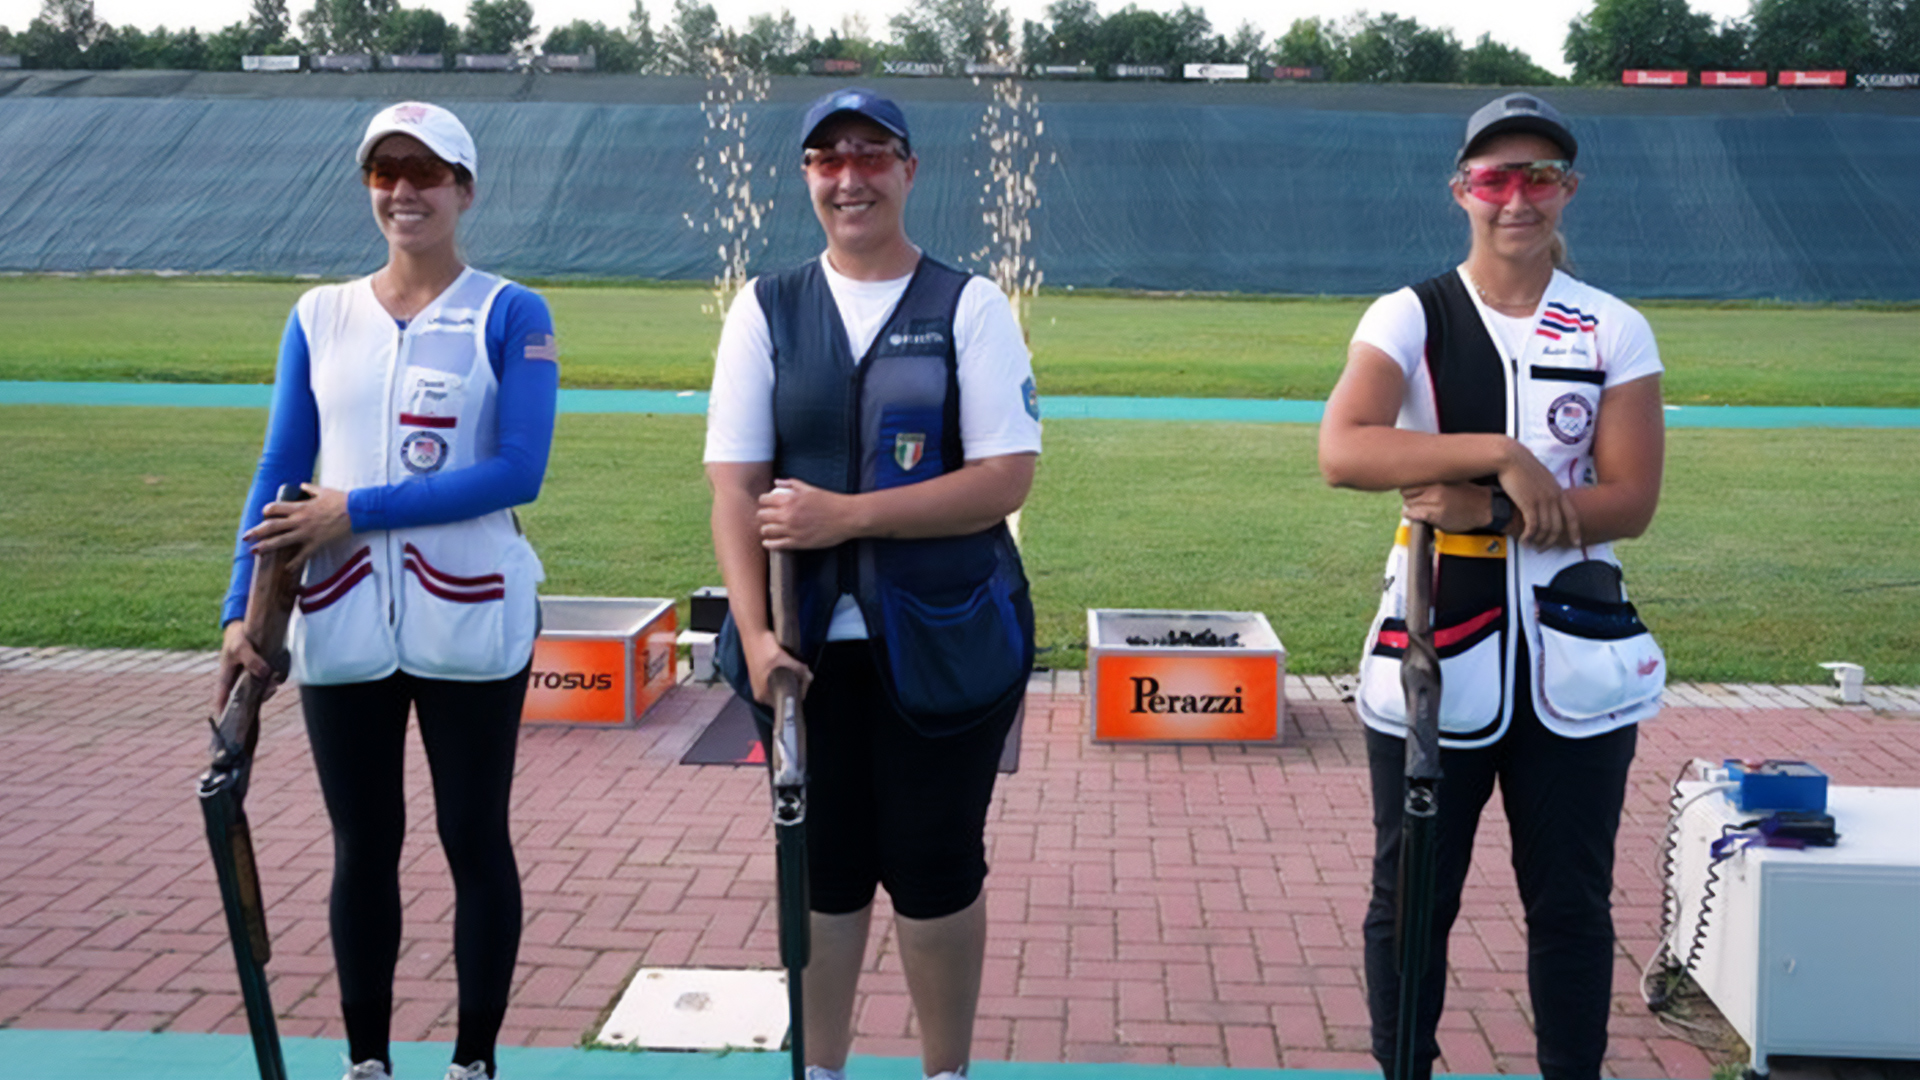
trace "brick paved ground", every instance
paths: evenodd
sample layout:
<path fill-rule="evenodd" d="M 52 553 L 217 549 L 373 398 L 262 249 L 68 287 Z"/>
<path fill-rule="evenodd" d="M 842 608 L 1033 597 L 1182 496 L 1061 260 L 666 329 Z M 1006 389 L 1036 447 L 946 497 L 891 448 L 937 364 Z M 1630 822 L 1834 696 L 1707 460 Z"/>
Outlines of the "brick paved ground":
<path fill-rule="evenodd" d="M 984 1059 L 1368 1069 L 1358 935 L 1370 841 L 1359 726 L 1328 680 L 1293 682 L 1288 744 L 1280 748 L 1116 747 L 1088 743 L 1078 675 L 1061 672 L 1030 694 L 1020 772 L 1002 781 L 990 830 L 992 942 L 976 1053 Z M 209 657 L 180 654 L 0 649 L 0 1027 L 241 1032 L 245 1030 L 192 788 L 203 759 Z M 514 813 L 528 912 L 507 1043 L 570 1046 L 592 1030 L 636 966 L 774 967 L 771 852 L 763 774 L 751 769 L 676 764 L 722 699 L 711 689 L 682 686 L 635 731 L 528 728 L 522 740 Z M 1691 756 L 1806 756 L 1843 784 L 1920 785 L 1920 694 L 1874 689 L 1874 707 L 1839 708 L 1816 689 L 1689 686 L 1643 735 L 1621 842 L 1616 908 L 1621 943 L 1609 1070 L 1619 1077 L 1703 1078 L 1724 1058 L 1668 1035 L 1643 1011 L 1633 987 L 1637 965 L 1653 949 L 1659 915 L 1658 849 L 1669 777 Z M 274 936 L 273 993 L 286 1034 L 339 1036 L 325 918 L 331 847 L 291 693 L 269 704 L 251 808 Z M 1519 919 L 1497 805 L 1491 808 L 1455 941 L 1443 1069 L 1457 1073 L 1533 1073 Z M 423 760 L 414 746 L 405 886 L 408 924 L 399 974 L 395 1039 L 452 1039 L 451 892 L 433 836 Z M 900 1057 L 916 1053 L 890 920 L 883 911 L 857 1017 L 861 1052 Z"/>

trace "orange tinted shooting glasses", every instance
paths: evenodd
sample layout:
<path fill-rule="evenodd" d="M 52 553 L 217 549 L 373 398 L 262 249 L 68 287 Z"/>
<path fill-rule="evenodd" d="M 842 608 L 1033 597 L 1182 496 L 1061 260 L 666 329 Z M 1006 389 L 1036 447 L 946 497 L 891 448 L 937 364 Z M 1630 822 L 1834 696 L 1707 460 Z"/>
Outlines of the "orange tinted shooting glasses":
<path fill-rule="evenodd" d="M 392 191 L 403 178 L 416 190 L 432 189 L 454 182 L 456 175 L 453 166 L 434 156 L 406 156 L 402 157 L 372 157 L 363 167 L 363 181 L 368 187 Z"/>

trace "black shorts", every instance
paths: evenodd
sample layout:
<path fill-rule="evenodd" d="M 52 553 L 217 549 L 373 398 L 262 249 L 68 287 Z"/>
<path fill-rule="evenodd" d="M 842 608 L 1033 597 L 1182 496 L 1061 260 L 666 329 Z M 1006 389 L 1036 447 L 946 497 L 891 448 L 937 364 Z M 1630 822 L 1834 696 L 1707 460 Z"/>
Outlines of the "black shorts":
<path fill-rule="evenodd" d="M 960 912 L 979 897 L 986 875 L 984 827 L 1005 739 L 1019 707 L 1019 698 L 964 732 L 934 738 L 919 734 L 889 702 L 866 641 L 829 642 L 818 661 L 804 707 L 807 730 L 808 793 L 807 832 L 812 910 L 825 914 L 851 914 L 872 903 L 877 885 L 884 885 L 898 914 L 927 920 Z"/>

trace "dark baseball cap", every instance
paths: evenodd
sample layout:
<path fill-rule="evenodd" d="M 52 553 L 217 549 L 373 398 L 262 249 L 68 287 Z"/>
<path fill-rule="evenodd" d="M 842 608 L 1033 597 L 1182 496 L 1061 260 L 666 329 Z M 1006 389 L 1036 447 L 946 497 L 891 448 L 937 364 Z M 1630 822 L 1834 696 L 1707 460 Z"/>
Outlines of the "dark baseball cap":
<path fill-rule="evenodd" d="M 911 142 L 906 118 L 898 106 L 890 100 L 862 88 L 848 88 L 834 91 L 815 101 L 808 109 L 802 122 L 802 147 L 810 146 L 817 130 L 828 120 L 845 113 L 853 113 L 872 121 L 898 137 L 909 147 Z"/>
<path fill-rule="evenodd" d="M 1522 132 L 1540 135 L 1559 145 L 1570 163 L 1577 157 L 1578 144 L 1561 115 L 1551 104 L 1533 93 L 1508 93 L 1490 102 L 1472 114 L 1467 123 L 1465 137 L 1456 158 L 1456 164 L 1468 157 L 1481 142 L 1496 135 L 1511 132 Z"/>

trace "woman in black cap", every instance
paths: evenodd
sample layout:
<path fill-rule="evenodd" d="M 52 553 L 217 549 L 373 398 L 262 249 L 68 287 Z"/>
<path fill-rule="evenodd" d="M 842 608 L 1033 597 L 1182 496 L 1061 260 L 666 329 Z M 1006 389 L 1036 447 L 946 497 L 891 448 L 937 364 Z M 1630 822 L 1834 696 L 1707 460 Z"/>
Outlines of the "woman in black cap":
<path fill-rule="evenodd" d="M 1665 660 L 1627 602 L 1610 542 L 1643 533 L 1658 502 L 1664 452 L 1659 355 L 1646 320 L 1630 306 L 1565 274 L 1559 218 L 1578 190 L 1577 141 L 1553 107 L 1531 94 L 1509 94 L 1471 117 L 1449 188 L 1470 225 L 1471 252 L 1457 269 L 1379 299 L 1362 318 L 1320 430 L 1321 472 L 1333 486 L 1401 493 L 1403 517 L 1433 526 L 1438 561 L 1432 622 L 1443 675 L 1434 942 L 1423 985 L 1413 1074 L 1427 1076 L 1440 1050 L 1434 1036 L 1445 986 L 1447 933 L 1457 913 L 1479 815 L 1497 780 L 1511 831 L 1514 867 L 1526 913 L 1529 981 L 1540 1071 L 1549 1080 L 1598 1077 L 1606 1046 L 1614 942 L 1610 904 L 1615 839 L 1639 722 L 1658 712 Z M 1376 834 L 1372 894 L 1364 934 L 1375 1057 L 1395 1076 L 1395 1027 L 1400 989 L 1394 947 L 1406 715 L 1398 668 L 1405 646 L 1405 525 L 1387 565 L 1387 586 L 1363 656 L 1357 704 L 1367 729 Z"/>
<path fill-rule="evenodd" d="M 884 885 L 893 904 L 902 965 L 918 1021 L 924 1073 L 936 1080 L 965 1076 L 979 991 L 986 933 L 984 828 L 1002 748 L 1025 689 L 1033 655 L 1033 625 L 1026 581 L 1005 523 L 1029 491 L 1040 446 L 1039 411 L 1026 347 L 1008 302 L 991 281 L 942 266 L 909 241 L 902 217 L 918 166 L 903 113 L 888 99 L 853 88 L 826 95 L 810 108 L 801 127 L 804 177 L 827 247 L 820 259 L 751 282 L 730 308 L 719 345 L 704 460 L 714 493 L 711 530 L 731 609 L 718 649 L 728 681 L 749 700 L 766 701 L 769 671 L 780 666 L 811 680 L 806 696 L 812 955 L 803 983 L 807 1072 L 810 1080 L 839 1080 L 849 1053 L 852 1015 L 877 886 Z M 768 624 L 768 551 L 792 552 L 799 587 L 800 649 L 786 652 Z"/>

